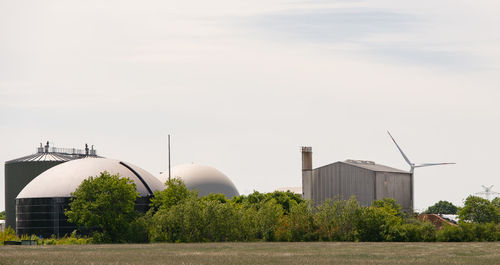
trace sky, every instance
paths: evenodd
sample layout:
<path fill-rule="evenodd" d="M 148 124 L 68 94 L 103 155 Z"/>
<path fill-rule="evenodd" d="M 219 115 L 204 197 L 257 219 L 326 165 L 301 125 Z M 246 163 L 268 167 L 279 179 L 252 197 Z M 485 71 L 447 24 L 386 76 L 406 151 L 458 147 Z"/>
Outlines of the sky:
<path fill-rule="evenodd" d="M 228 175 L 242 194 L 254 191 L 269 192 L 279 187 L 301 186 L 301 163 L 300 146 L 312 146 L 314 168 L 346 159 L 362 159 L 402 169 L 409 169 L 387 134 L 389 129 L 412 162 L 457 162 L 451 166 L 420 168 L 415 171 L 415 209 L 422 210 L 440 200 L 447 200 L 459 206 L 469 194 L 482 191 L 481 185 L 495 185 L 493 190 L 500 191 L 497 152 L 500 148 L 500 74 L 500 4 L 496 1 L 479 0 L 475 1 L 317 0 L 263 0 L 241 1 L 228 0 L 142 1 L 0 1 L 0 163 L 35 152 L 39 143 L 49 141 L 58 147 L 83 148 L 85 143 L 94 145 L 99 155 L 130 162 L 156 175 L 167 168 L 167 135 L 172 134 L 172 164 L 195 163 L 213 166 Z M 0 170 L 0 210 L 4 209 L 4 173 Z"/>

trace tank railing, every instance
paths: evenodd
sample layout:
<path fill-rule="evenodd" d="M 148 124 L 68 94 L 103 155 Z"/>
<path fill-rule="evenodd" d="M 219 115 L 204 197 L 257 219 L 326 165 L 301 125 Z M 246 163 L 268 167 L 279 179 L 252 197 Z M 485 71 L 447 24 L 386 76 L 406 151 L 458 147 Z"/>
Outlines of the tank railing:
<path fill-rule="evenodd" d="M 87 155 L 85 150 L 73 148 L 65 148 L 49 147 L 48 150 L 49 153 L 56 153 L 72 155 L 77 155 L 82 156 Z M 96 150 L 94 149 L 90 149 L 88 155 L 95 156 L 96 156 Z M 37 152 L 40 153 L 44 152 L 43 148 L 37 148 Z"/>

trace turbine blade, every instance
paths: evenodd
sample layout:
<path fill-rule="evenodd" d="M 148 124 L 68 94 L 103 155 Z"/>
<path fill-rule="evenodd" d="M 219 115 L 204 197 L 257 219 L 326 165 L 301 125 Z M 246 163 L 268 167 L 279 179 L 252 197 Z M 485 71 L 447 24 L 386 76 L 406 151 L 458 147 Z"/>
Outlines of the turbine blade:
<path fill-rule="evenodd" d="M 406 162 L 411 166 L 412 166 L 412 164 L 408 157 L 405 154 L 399 146 L 393 137 L 390 133 L 391 132 L 387 131 L 389 135 L 402 155 Z"/>
<path fill-rule="evenodd" d="M 422 167 L 433 166 L 444 165 L 457 164 L 455 163 L 422 163 L 424 164 L 420 164 L 413 166 L 416 167 Z"/>

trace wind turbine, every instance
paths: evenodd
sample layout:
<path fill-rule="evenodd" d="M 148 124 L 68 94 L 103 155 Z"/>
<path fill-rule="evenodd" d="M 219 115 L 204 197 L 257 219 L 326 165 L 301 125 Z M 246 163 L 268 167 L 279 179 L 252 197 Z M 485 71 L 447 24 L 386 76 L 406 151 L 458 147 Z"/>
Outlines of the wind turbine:
<path fill-rule="evenodd" d="M 392 136 L 389 131 L 387 131 L 389 135 L 402 155 L 405 160 L 410 166 L 410 173 L 414 173 L 415 168 L 422 167 L 435 166 L 442 165 L 457 164 L 455 163 L 426 163 L 418 164 L 412 163 L 399 146 L 395 140 Z"/>
<path fill-rule="evenodd" d="M 482 186 L 484 190 L 483 192 L 478 192 L 474 194 L 479 195 L 485 195 L 487 200 L 490 200 L 490 196 L 493 195 L 500 195 L 500 193 L 493 191 L 492 190 L 492 189 L 494 185 L 487 187 L 483 185 L 480 186 Z"/>

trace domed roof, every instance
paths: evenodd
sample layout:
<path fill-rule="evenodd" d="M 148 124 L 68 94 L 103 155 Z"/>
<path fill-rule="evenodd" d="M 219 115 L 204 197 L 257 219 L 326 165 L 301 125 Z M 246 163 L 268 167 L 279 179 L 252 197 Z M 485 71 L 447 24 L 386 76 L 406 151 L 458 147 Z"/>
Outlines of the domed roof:
<path fill-rule="evenodd" d="M 101 172 L 106 171 L 112 174 L 118 174 L 122 177 L 126 177 L 132 180 L 136 184 L 136 188 L 141 196 L 149 196 L 155 191 L 165 189 L 164 185 L 156 178 L 151 174 L 141 168 L 131 164 L 117 160 L 102 158 L 92 158 L 91 157 L 71 161 L 60 164 L 49 169 L 39 175 L 28 184 L 24 188 L 17 197 L 18 199 L 25 198 L 71 197 L 70 193 L 75 191 L 82 181 L 92 176 L 99 176 Z"/>
<path fill-rule="evenodd" d="M 220 193 L 225 194 L 227 198 L 231 198 L 240 194 L 231 180 L 224 174 L 220 171 L 212 167 L 204 165 L 194 164 L 184 164 L 182 165 L 176 166 L 171 169 L 171 174 L 172 178 L 179 178 L 183 180 L 187 188 L 191 190 L 198 190 L 198 196 L 205 196 L 211 193 Z M 168 179 L 168 170 L 160 174 L 159 178 L 164 184 Z"/>

